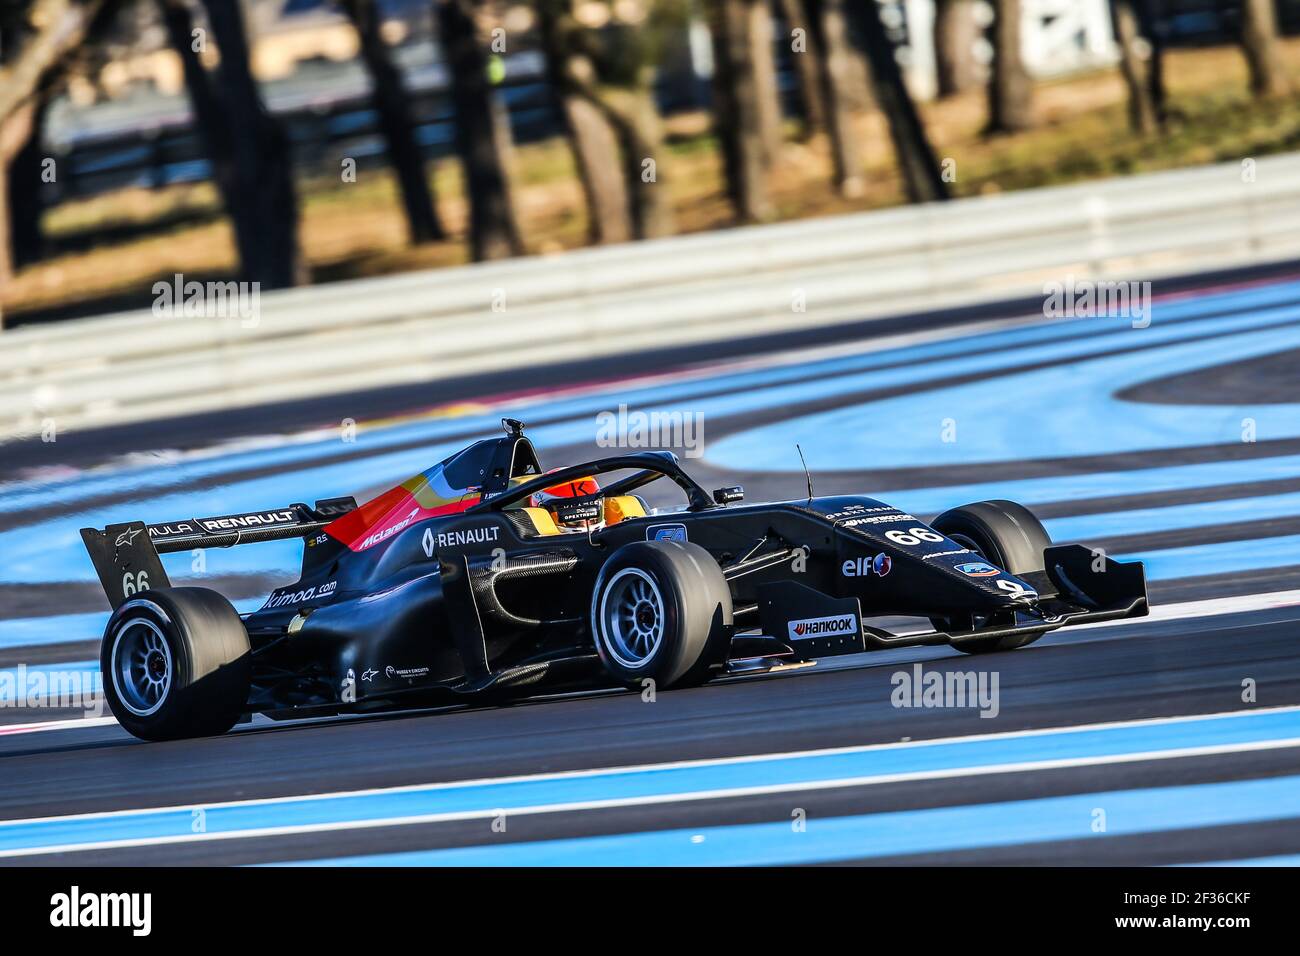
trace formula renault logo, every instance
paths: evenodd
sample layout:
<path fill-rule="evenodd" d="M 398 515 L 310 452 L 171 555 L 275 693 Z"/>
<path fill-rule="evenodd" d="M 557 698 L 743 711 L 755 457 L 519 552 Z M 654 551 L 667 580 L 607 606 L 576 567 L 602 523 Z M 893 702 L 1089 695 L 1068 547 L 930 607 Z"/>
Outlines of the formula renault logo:
<path fill-rule="evenodd" d="M 991 576 L 995 576 L 1001 574 L 1001 570 L 985 562 L 970 562 L 956 565 L 956 570 L 968 576 L 980 577 Z"/>
<path fill-rule="evenodd" d="M 860 627 L 857 616 L 850 614 L 808 619 L 796 620 L 788 622 L 788 631 L 790 639 L 795 640 L 860 634 Z"/>
<path fill-rule="evenodd" d="M 443 548 L 498 541 L 499 527 L 490 526 L 488 527 L 470 528 L 447 532 L 441 532 L 436 535 L 436 543 L 438 548 Z"/>
<path fill-rule="evenodd" d="M 688 538 L 686 526 L 679 523 L 654 525 L 647 528 L 646 541 L 670 541 L 687 542 Z"/>
<path fill-rule="evenodd" d="M 187 521 L 157 525 L 152 525 L 148 528 L 151 539 L 180 535 L 191 535 L 197 533 L 195 526 Z"/>
<path fill-rule="evenodd" d="M 200 519 L 199 523 L 203 530 L 211 532 L 238 530 L 290 523 L 296 523 L 297 515 L 293 510 L 279 511 Z"/>
<path fill-rule="evenodd" d="M 422 547 L 427 557 L 432 558 L 436 550 L 471 544 L 478 544 L 498 541 L 499 529 L 496 525 L 487 527 L 471 528 L 435 534 L 431 528 L 426 528 L 422 540 Z"/>

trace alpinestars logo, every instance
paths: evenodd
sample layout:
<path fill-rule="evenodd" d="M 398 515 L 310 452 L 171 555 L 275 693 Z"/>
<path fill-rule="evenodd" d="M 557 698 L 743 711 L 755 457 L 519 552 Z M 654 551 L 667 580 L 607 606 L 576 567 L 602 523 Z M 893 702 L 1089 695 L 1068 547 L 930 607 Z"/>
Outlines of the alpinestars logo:
<path fill-rule="evenodd" d="M 794 640 L 851 635 L 855 635 L 861 632 L 857 616 L 850 614 L 792 621 L 788 622 L 789 637 Z"/>

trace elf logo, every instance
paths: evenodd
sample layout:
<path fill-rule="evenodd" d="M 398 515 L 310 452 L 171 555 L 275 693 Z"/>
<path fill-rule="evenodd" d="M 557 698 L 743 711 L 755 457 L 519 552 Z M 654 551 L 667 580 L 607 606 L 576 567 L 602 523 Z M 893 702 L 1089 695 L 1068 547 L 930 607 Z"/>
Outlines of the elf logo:
<path fill-rule="evenodd" d="M 857 616 L 851 614 L 798 620 L 788 622 L 789 638 L 795 640 L 860 634 L 860 628 Z"/>
<path fill-rule="evenodd" d="M 841 568 L 843 577 L 864 577 L 873 574 L 883 577 L 889 574 L 892 569 L 892 560 L 888 554 L 880 553 L 873 558 L 864 556 L 844 561 Z"/>

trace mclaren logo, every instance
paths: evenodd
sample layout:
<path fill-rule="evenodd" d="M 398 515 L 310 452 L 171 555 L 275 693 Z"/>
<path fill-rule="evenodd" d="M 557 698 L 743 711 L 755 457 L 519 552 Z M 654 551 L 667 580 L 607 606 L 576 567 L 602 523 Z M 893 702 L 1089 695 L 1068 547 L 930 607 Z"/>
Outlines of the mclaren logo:
<path fill-rule="evenodd" d="M 387 540 L 406 528 L 413 522 L 420 511 L 418 507 L 411 510 L 408 515 L 393 525 L 373 533 L 363 540 L 357 550 L 364 550 L 374 545 Z"/>
<path fill-rule="evenodd" d="M 794 640 L 851 635 L 861 632 L 857 616 L 850 614 L 809 619 L 796 620 L 788 622 L 788 631 L 790 639 Z"/>

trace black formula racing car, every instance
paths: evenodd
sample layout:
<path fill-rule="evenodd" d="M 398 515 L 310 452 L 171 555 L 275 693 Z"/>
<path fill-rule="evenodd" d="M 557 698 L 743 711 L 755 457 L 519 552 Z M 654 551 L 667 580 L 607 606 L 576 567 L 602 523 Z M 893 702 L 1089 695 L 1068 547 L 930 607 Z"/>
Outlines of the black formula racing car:
<path fill-rule="evenodd" d="M 716 677 L 806 665 L 819 658 L 891 647 L 943 643 L 974 654 L 1018 648 L 1063 625 L 1147 614 L 1142 564 L 1117 562 L 1082 545 L 1055 546 L 1031 512 L 1009 501 L 986 501 L 951 509 L 928 523 L 868 496 L 838 496 L 746 505 L 739 486 L 706 492 L 665 451 L 621 454 L 544 473 L 521 423 L 507 419 L 505 436 L 477 442 L 359 508 L 350 497 L 283 509 L 149 525 L 136 521 L 81 532 L 113 609 L 100 651 L 104 691 L 115 717 L 135 736 L 153 740 L 219 734 L 256 712 L 278 719 L 437 705 L 603 686 L 675 688 L 697 685 Z M 291 538 L 305 540 L 300 579 L 271 593 L 261 608 L 241 616 L 224 596 L 207 588 L 170 586 L 158 554 Z M 677 508 L 651 510 L 638 492 L 653 482 L 672 483 L 683 500 Z M 887 616 L 929 619 L 930 628 L 894 634 L 869 622 Z M 579 493 L 558 499 L 545 493 L 565 483 Z"/>

